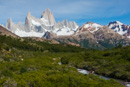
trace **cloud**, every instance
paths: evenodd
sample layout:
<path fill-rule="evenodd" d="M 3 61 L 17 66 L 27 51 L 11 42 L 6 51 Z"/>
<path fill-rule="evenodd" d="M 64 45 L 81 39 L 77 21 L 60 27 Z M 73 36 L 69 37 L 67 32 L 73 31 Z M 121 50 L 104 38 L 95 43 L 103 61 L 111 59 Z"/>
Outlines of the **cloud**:
<path fill-rule="evenodd" d="M 101 18 L 105 18 L 118 17 L 127 14 L 129 14 L 130 12 L 129 6 L 130 0 L 95 0 L 0 0 L 0 20 L 6 21 L 7 19 L 7 18 L 11 17 L 13 20 L 17 22 L 21 20 L 21 21 L 25 21 L 24 20 L 29 10 L 32 14 L 33 15 L 37 17 L 41 17 L 40 16 L 43 10 L 47 9 L 45 8 L 50 8 L 54 15 L 57 20 L 64 19 L 74 20 L 83 19 L 88 19 Z"/>
<path fill-rule="evenodd" d="M 62 14 L 62 16 L 65 15 L 70 15 L 75 16 L 73 15 L 84 17 L 82 16 L 87 16 L 91 18 L 94 17 L 106 17 L 119 16 L 127 13 L 130 12 L 129 8 L 128 10 L 129 6 L 128 0 L 127 1 L 127 2 L 122 3 L 122 1 L 120 0 L 85 0 L 87 1 L 83 0 L 76 0 L 78 1 L 67 3 L 69 4 L 62 5 L 62 4 L 58 7 L 60 8 L 55 9 L 55 13 L 58 14 Z"/>

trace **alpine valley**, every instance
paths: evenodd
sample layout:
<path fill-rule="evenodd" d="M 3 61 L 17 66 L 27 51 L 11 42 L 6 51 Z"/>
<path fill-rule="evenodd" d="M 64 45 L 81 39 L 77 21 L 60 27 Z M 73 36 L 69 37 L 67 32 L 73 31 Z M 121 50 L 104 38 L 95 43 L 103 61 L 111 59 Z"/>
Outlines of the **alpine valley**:
<path fill-rule="evenodd" d="M 13 33 L 21 37 L 36 37 L 43 38 L 47 39 L 54 40 L 58 41 L 60 43 L 64 43 L 73 45 L 78 46 L 85 47 L 83 48 L 101 49 L 112 48 L 117 46 L 119 45 L 126 46 L 130 44 L 130 38 L 129 40 L 130 34 L 130 26 L 128 25 L 126 25 L 118 21 L 111 22 L 107 25 L 106 26 L 91 22 L 87 22 L 87 23 L 81 26 L 80 26 L 76 23 L 72 21 L 73 22 L 69 22 L 66 20 L 61 21 L 63 22 L 56 22 L 54 17 L 50 10 L 48 9 L 46 9 L 42 14 L 40 18 L 36 18 L 33 16 L 32 16 L 30 12 L 27 15 L 24 26 L 23 26 L 20 21 L 18 24 L 13 23 L 12 18 L 8 19 L 6 26 L 7 29 Z"/>
<path fill-rule="evenodd" d="M 14 23 L 10 17 L 7 22 L 6 26 L 0 25 L 0 87 L 130 87 L 130 30 L 130 26 L 122 23 L 118 21 L 111 22 L 106 26 L 96 23 L 88 22 L 80 27 L 76 22 L 68 22 L 66 19 L 61 22 L 56 22 L 55 18 L 49 9 L 46 9 L 42 14 L 40 18 L 36 18 L 29 12 L 26 17 L 24 26 L 20 21 L 17 25 Z"/>

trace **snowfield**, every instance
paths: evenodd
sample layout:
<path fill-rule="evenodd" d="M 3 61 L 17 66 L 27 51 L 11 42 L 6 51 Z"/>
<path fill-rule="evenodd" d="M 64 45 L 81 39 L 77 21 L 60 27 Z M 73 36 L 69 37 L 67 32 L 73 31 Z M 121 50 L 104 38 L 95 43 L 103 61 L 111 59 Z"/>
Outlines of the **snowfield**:
<path fill-rule="evenodd" d="M 45 34 L 43 33 L 38 33 L 34 31 L 26 32 L 19 29 L 18 28 L 15 32 L 15 34 L 21 37 L 41 37 Z"/>

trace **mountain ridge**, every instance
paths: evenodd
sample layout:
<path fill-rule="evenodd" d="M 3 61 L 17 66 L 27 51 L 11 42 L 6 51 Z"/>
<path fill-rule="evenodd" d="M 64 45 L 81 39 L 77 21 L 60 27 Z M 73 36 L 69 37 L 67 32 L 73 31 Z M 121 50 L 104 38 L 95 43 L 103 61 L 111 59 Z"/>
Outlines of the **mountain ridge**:
<path fill-rule="evenodd" d="M 0 34 L 3 35 L 10 36 L 16 38 L 20 37 L 16 35 L 5 28 L 4 26 L 0 25 Z"/>
<path fill-rule="evenodd" d="M 68 20 L 64 20 L 60 22 L 56 22 L 54 17 L 50 10 L 49 9 L 45 9 L 47 10 L 43 11 L 41 18 L 36 18 L 33 16 L 32 16 L 30 12 L 27 14 L 24 27 L 20 24 L 22 23 L 15 24 L 10 18 L 7 22 L 6 26 L 8 30 L 12 32 L 21 37 L 38 37 L 47 39 L 51 40 L 55 40 L 61 43 L 72 44 L 72 45 L 81 46 L 86 48 L 101 49 L 112 48 L 117 46 L 120 45 L 126 46 L 130 44 L 130 39 L 128 39 L 130 34 L 129 33 L 129 28 L 130 26 L 126 26 L 126 25 L 118 21 L 108 23 L 110 24 L 106 26 L 98 24 L 99 23 L 88 22 L 85 24 L 79 27 L 80 26 L 73 21 L 71 22 L 66 21 Z M 123 32 L 123 30 L 124 28 L 125 32 Z M 119 32 L 117 32 L 115 31 L 118 30 Z M 121 32 L 120 34 L 120 30 Z M 122 31 L 123 33 L 122 35 Z"/>
<path fill-rule="evenodd" d="M 33 16 L 32 16 L 30 12 L 27 15 L 25 21 L 25 25 L 23 26 L 18 27 L 17 25 L 12 22 L 14 21 L 7 21 L 6 28 L 10 29 L 9 30 L 17 35 L 21 36 L 22 37 L 27 37 L 31 36 L 36 37 L 42 37 L 48 30 L 48 32 L 52 31 L 54 33 L 58 35 L 56 36 L 63 35 L 69 35 L 73 34 L 78 27 L 79 27 L 77 23 L 76 25 L 76 23 L 72 21 L 73 22 L 69 22 L 66 20 L 62 20 L 64 21 L 58 22 L 56 24 L 55 19 L 53 15 L 49 9 L 45 9 L 47 10 L 43 11 L 41 18 L 36 18 Z M 23 33 L 25 34 L 20 35 L 19 32 Z M 28 33 L 29 35 L 26 34 Z"/>
<path fill-rule="evenodd" d="M 12 23 L 14 22 L 10 19 L 9 18 L 6 25 L 6 29 L 7 28 L 12 32 L 22 37 L 27 37 L 31 36 L 31 34 L 35 36 L 33 37 L 40 37 L 45 36 L 43 35 L 47 32 L 52 32 L 56 34 L 58 35 L 56 36 L 68 35 L 66 36 L 71 35 L 78 31 L 79 25 L 75 23 L 77 22 L 71 21 L 73 22 L 69 22 L 66 20 L 62 20 L 64 21 L 58 22 L 56 23 L 55 19 L 49 8 L 48 8 L 44 11 L 43 11 L 40 20 L 39 18 L 35 18 L 34 15 L 33 17 L 29 11 L 26 17 L 25 24 L 23 27 L 19 22 L 18 24 Z M 130 38 L 130 32 L 129 34 L 130 28 L 130 26 L 128 25 L 126 25 L 118 21 L 112 21 L 114 22 L 110 22 L 107 26 L 112 29 L 116 32 L 119 33 L 119 34 L 127 37 Z M 104 26 L 96 23 L 91 22 L 87 22 L 84 27 L 90 28 L 92 29 L 91 31 L 90 29 L 91 33 L 95 31 L 92 30 L 98 30 L 97 28 L 102 26 Z M 25 32 L 23 33 L 27 33 L 30 35 L 24 34 L 26 35 L 19 35 L 18 30 L 20 31 L 24 31 L 21 33 Z M 93 29 L 90 27 L 94 27 L 94 25 L 96 29 Z M 33 34 L 36 33 L 37 35 Z M 116 31 L 118 30 L 119 32 Z M 121 31 L 122 30 L 124 31 Z"/>
<path fill-rule="evenodd" d="M 109 28 L 113 29 L 113 30 L 121 35 L 125 36 L 129 38 L 130 38 L 130 25 L 127 25 L 122 23 L 118 21 L 112 21 L 114 22 L 110 22 L 108 26 Z"/>

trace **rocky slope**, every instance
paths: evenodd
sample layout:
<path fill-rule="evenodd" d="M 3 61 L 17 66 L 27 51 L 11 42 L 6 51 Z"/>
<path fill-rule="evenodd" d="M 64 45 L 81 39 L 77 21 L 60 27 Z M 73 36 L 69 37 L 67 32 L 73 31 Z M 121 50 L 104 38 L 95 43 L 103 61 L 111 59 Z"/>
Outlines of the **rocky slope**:
<path fill-rule="evenodd" d="M 3 35 L 15 37 L 15 38 L 18 37 L 18 36 L 11 32 L 1 25 L 0 26 L 0 34 Z"/>
<path fill-rule="evenodd" d="M 84 25 L 80 28 L 79 28 L 75 34 L 67 37 L 66 36 L 62 37 L 60 37 L 54 38 L 61 43 L 69 43 L 67 44 L 72 43 L 77 44 L 83 47 L 88 48 L 99 49 L 112 48 L 117 46 L 120 45 L 126 46 L 130 44 L 130 39 L 127 38 L 117 33 L 108 27 L 106 26 L 102 26 L 95 23 L 92 23 L 88 22 L 88 23 Z M 95 25 L 97 26 L 94 26 Z"/>
<path fill-rule="evenodd" d="M 43 38 L 47 39 L 51 39 L 57 37 L 55 33 L 51 32 L 49 32 L 47 31 L 43 36 Z"/>
<path fill-rule="evenodd" d="M 108 27 L 106 26 L 103 27 L 99 29 L 99 30 L 94 33 L 94 35 L 98 43 L 99 44 L 106 48 L 112 48 L 117 46 L 120 45 L 126 46 L 130 44 L 130 39 L 127 38 L 115 32 Z"/>

